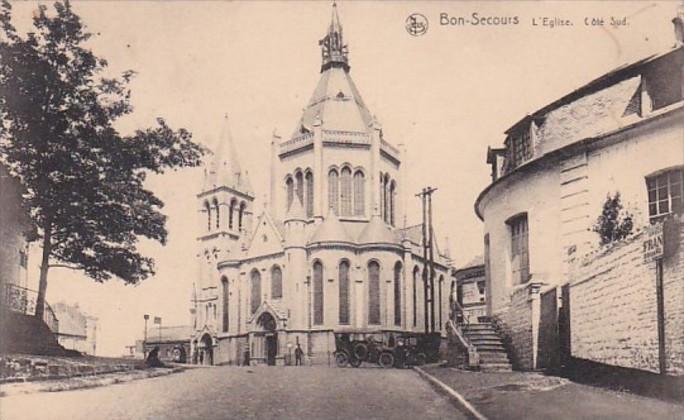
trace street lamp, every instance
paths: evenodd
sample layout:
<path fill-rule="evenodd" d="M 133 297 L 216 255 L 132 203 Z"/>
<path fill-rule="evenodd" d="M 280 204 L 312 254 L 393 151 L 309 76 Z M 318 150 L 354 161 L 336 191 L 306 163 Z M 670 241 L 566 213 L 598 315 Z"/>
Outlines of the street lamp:
<path fill-rule="evenodd" d="M 147 332 L 147 321 L 149 320 L 149 316 L 148 314 L 144 314 L 144 334 L 143 347 L 143 351 L 144 359 L 146 359 L 146 350 Z"/>

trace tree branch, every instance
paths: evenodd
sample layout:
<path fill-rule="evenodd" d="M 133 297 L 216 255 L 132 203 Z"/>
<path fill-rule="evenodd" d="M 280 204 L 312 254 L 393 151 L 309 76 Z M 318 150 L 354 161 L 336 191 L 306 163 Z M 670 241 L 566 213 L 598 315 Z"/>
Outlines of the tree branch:
<path fill-rule="evenodd" d="M 50 268 L 64 268 L 74 270 L 81 270 L 84 268 L 80 266 L 74 266 L 66 264 L 51 264 L 47 266 Z"/>

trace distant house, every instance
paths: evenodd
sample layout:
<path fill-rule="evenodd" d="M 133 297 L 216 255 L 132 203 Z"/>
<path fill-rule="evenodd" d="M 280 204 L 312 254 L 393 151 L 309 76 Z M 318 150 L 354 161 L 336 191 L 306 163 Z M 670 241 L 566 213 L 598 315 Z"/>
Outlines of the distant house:
<path fill-rule="evenodd" d="M 97 319 L 82 312 L 78 305 L 69 305 L 60 302 L 54 305 L 53 309 L 60 322 L 57 334 L 58 342 L 65 348 L 71 350 L 75 350 L 85 354 L 96 355 Z"/>
<path fill-rule="evenodd" d="M 463 267 L 459 268 L 454 271 L 454 276 L 456 283 L 456 298 L 459 304 L 463 309 L 465 318 L 472 322 L 477 322 L 479 317 L 486 315 L 485 280 L 485 268 L 483 260 L 481 256 L 475 258 Z"/>
<path fill-rule="evenodd" d="M 187 362 L 190 355 L 190 339 L 192 332 L 192 327 L 186 324 L 181 326 L 170 326 L 158 328 L 149 328 L 146 342 L 138 341 L 135 346 L 136 354 L 138 354 L 138 342 L 144 346 L 144 354 L 146 355 L 157 346 L 159 347 L 159 359 L 166 362 L 178 362 L 183 363 Z"/>

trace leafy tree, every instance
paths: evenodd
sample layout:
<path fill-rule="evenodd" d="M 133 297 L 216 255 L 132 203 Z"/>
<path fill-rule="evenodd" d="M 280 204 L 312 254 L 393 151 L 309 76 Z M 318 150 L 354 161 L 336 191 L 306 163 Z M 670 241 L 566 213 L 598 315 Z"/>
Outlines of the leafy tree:
<path fill-rule="evenodd" d="M 200 165 L 204 150 L 192 141 L 190 133 L 184 129 L 174 131 L 160 117 L 156 125 L 124 136 L 113 125 L 119 118 L 132 112 L 128 85 L 134 73 L 126 70 L 119 78 L 106 78 L 101 74 L 107 66 L 107 61 L 96 56 L 84 45 L 91 36 L 68 2 L 55 2 L 55 16 L 48 16 L 46 6 L 40 6 L 33 18 L 34 31 L 22 38 L 11 23 L 11 4 L 2 0 L 0 17 L 0 160 L 25 186 L 24 205 L 37 229 L 42 248 L 36 316 L 42 318 L 49 268 L 59 266 L 81 270 L 100 283 L 115 276 L 132 285 L 154 274 L 154 261 L 137 252 L 138 238 L 142 236 L 166 244 L 166 218 L 160 211 L 164 203 L 144 186 L 146 175 L 172 169 Z"/>
<path fill-rule="evenodd" d="M 625 238 L 631 234 L 634 226 L 633 221 L 633 215 L 624 209 L 621 200 L 620 193 L 618 191 L 612 196 L 608 194 L 604 203 L 602 213 L 597 219 L 592 230 L 600 235 L 600 243 L 602 246 Z"/>

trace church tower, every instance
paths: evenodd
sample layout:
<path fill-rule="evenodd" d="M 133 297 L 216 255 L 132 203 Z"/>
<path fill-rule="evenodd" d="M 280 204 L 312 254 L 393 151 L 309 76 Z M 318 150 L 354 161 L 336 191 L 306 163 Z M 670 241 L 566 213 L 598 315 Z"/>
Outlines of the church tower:
<path fill-rule="evenodd" d="M 367 223 L 373 215 L 378 215 L 389 226 L 398 227 L 403 213 L 400 196 L 401 151 L 384 138 L 381 124 L 368 109 L 350 75 L 349 49 L 345 41 L 336 4 L 333 3 L 330 23 L 324 36 L 319 42 L 321 50 L 321 61 L 319 81 L 292 134 L 277 145 L 278 173 L 273 178 L 280 186 L 273 189 L 275 197 L 271 198 L 277 216 L 284 217 L 297 197 L 301 201 L 307 222 L 320 223 L 331 208 L 342 222 Z"/>
<path fill-rule="evenodd" d="M 228 280 L 219 278 L 218 261 L 236 261 L 241 258 L 244 245 L 252 231 L 253 208 L 254 194 L 246 172 L 240 166 L 235 146 L 230 131 L 228 119 L 226 114 L 218 141 L 212 147 L 212 152 L 207 161 L 201 191 L 197 196 L 199 220 L 198 233 L 198 287 L 195 307 L 196 325 L 209 325 L 217 329 L 221 326 L 220 318 L 222 314 L 220 296 L 222 283 Z"/>

